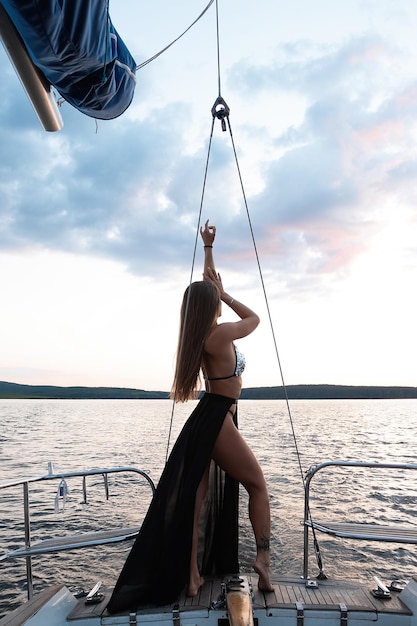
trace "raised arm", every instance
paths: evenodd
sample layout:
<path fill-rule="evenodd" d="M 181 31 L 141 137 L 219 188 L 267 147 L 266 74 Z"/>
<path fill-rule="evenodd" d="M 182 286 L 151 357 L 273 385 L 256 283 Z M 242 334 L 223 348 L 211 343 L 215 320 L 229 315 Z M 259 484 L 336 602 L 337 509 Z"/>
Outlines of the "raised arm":
<path fill-rule="evenodd" d="M 248 307 L 234 298 L 224 290 L 221 277 L 216 271 L 214 261 L 213 244 L 216 234 L 216 227 L 209 225 L 209 219 L 205 224 L 204 229 L 200 227 L 200 232 L 203 240 L 204 248 L 204 269 L 203 276 L 204 280 L 214 283 L 218 289 L 220 298 L 228 306 L 241 318 L 239 322 L 224 323 L 220 325 L 217 330 L 216 335 L 222 335 L 225 340 L 232 340 L 240 338 L 249 334 L 256 328 L 260 321 L 258 315 Z"/>
<path fill-rule="evenodd" d="M 213 244 L 216 234 L 216 226 L 209 226 L 209 220 L 207 220 L 205 224 L 204 229 L 200 226 L 200 233 L 203 240 L 204 248 L 204 263 L 203 276 L 207 275 L 210 268 L 215 269 L 213 250 Z"/>

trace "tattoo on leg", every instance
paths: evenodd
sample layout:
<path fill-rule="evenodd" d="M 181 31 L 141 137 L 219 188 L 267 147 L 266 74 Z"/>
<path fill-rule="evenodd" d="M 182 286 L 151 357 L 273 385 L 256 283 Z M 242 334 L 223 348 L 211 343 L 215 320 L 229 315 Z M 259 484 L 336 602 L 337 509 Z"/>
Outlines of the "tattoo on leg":
<path fill-rule="evenodd" d="M 270 549 L 270 540 L 267 538 L 263 536 L 261 538 L 259 543 L 257 543 L 257 549 L 260 550 L 265 551 L 269 551 Z"/>

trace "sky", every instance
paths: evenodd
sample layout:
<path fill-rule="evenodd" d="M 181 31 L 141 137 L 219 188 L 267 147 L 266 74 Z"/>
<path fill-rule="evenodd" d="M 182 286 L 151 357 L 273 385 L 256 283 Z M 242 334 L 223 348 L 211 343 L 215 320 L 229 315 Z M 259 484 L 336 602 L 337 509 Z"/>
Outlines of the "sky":
<path fill-rule="evenodd" d="M 1 287 L 0 380 L 28 384 L 130 387 L 151 390 L 170 390 L 173 375 L 181 299 L 189 280 L 201 280 L 203 258 L 202 241 L 194 250 L 200 219 L 216 225 L 215 260 L 227 292 L 259 313 L 262 322 L 253 334 L 237 343 L 248 359 L 243 384 L 248 387 L 286 384 L 417 385 L 416 291 L 417 279 L 417 4 L 408 0 L 295 0 L 285 3 L 280 0 L 218 0 L 220 93 L 228 105 L 241 182 L 229 134 L 215 121 L 205 186 L 204 180 L 212 118 L 211 109 L 219 93 L 215 3 L 181 40 L 138 72 L 134 99 L 128 110 L 116 120 L 96 122 L 65 103 L 60 107 L 65 127 L 57 133 L 44 132 L 2 47 L 0 51 L 0 281 Z M 166 46 L 192 23 L 209 1 L 121 0 L 110 2 L 111 19 L 138 65 Z M 234 314 L 224 305 L 222 320 L 234 320 Z"/>

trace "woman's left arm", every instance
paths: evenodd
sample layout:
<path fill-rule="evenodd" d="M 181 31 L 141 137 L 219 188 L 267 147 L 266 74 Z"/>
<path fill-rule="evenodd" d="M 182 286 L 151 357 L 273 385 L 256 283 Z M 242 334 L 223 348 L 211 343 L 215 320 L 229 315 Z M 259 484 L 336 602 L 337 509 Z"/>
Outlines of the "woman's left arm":
<path fill-rule="evenodd" d="M 216 234 L 216 226 L 209 226 L 209 220 L 207 220 L 205 224 L 204 229 L 200 226 L 200 233 L 203 240 L 204 246 L 204 263 L 203 276 L 207 275 L 211 269 L 215 269 L 213 250 L 213 244 Z"/>

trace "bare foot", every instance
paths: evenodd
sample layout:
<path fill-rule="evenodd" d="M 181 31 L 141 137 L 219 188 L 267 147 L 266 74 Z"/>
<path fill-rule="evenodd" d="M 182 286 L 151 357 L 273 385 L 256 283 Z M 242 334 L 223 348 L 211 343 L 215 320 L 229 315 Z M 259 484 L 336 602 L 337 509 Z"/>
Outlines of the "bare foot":
<path fill-rule="evenodd" d="M 204 578 L 203 578 L 199 576 L 198 578 L 191 580 L 190 580 L 188 588 L 187 595 L 189 597 L 195 597 L 197 594 L 199 590 L 204 584 Z"/>
<path fill-rule="evenodd" d="M 271 582 L 271 578 L 270 569 L 269 565 L 259 560 L 256 560 L 253 566 L 254 570 L 259 575 L 258 586 L 258 590 L 266 592 L 271 592 L 275 590 Z"/>

